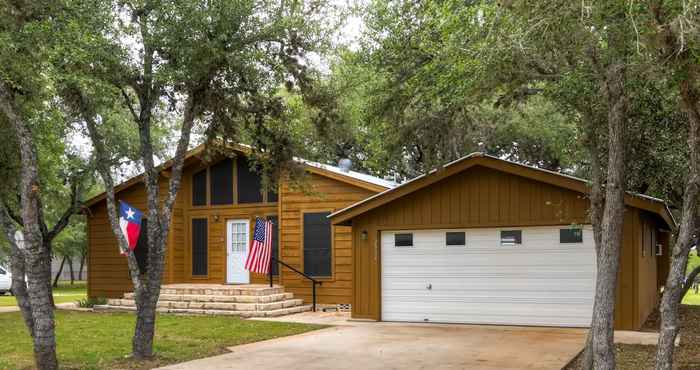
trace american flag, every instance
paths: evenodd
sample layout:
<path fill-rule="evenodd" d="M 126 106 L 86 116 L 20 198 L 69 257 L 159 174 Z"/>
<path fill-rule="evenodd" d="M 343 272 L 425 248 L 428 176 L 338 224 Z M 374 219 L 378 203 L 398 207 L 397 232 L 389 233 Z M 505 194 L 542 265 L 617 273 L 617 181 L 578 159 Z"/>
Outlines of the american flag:
<path fill-rule="evenodd" d="M 272 249 L 272 222 L 258 217 L 255 224 L 254 236 L 251 242 L 250 252 L 245 265 L 245 269 L 257 273 L 266 274 L 269 272 Z"/>

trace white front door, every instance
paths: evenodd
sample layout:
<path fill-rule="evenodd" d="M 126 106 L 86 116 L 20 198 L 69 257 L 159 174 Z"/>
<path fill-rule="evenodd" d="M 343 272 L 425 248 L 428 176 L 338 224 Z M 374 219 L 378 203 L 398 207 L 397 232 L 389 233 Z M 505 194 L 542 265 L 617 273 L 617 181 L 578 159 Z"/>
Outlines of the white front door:
<path fill-rule="evenodd" d="M 229 220 L 227 223 L 227 283 L 249 284 L 250 280 L 249 273 L 244 267 L 247 256 L 249 240 L 249 220 Z"/>

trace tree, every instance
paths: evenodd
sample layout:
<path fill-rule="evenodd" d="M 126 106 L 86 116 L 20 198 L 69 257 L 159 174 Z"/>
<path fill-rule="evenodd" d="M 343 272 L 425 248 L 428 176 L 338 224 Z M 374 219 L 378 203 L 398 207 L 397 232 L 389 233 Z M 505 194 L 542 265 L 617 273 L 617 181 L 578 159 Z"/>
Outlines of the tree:
<path fill-rule="evenodd" d="M 266 166 L 270 172 L 277 172 L 278 166 L 292 161 L 293 151 L 279 126 L 287 123 L 287 110 L 278 94 L 280 86 L 307 91 L 312 81 L 312 71 L 304 65 L 307 52 L 321 51 L 326 44 L 325 2 L 261 1 L 236 2 L 193 2 L 189 1 L 161 2 L 120 2 L 113 7 L 85 5 L 79 11 L 100 37 L 78 39 L 82 52 L 62 56 L 63 75 L 60 91 L 62 99 L 84 124 L 92 142 L 98 171 L 106 190 L 110 224 L 122 251 L 126 254 L 137 307 L 137 317 L 132 350 L 135 359 L 152 357 L 156 306 L 159 297 L 172 210 L 179 189 L 185 154 L 189 146 L 192 129 L 197 123 L 203 127 L 213 147 L 249 137 L 258 158 L 274 165 Z M 148 269 L 145 276 L 140 275 L 134 253 L 129 251 L 119 227 L 111 164 L 118 160 L 111 135 L 114 127 L 125 127 L 125 116 L 138 133 L 139 155 L 147 196 Z M 154 159 L 153 130 L 172 118 L 180 123 L 179 136 L 173 158 L 167 163 L 168 191 L 162 195 L 158 184 L 163 166 L 156 166 Z"/>

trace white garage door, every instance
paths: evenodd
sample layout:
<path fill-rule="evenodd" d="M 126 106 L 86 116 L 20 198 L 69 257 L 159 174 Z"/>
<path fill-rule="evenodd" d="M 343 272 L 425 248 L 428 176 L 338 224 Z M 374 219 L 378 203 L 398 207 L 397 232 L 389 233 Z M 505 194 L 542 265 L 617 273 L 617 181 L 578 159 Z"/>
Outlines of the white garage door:
<path fill-rule="evenodd" d="M 382 320 L 389 321 L 565 326 L 581 327 L 590 325 L 595 285 L 595 256 L 593 236 L 589 225 L 582 230 L 563 227 L 535 227 L 516 229 L 486 229 L 391 231 L 382 232 L 381 242 L 382 300 Z"/>

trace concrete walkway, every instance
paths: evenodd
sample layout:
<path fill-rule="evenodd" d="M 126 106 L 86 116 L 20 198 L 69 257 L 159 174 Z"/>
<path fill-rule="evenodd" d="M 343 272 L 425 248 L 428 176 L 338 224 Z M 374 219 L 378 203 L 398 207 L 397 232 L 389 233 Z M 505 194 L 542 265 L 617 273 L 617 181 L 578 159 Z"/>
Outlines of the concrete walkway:
<path fill-rule="evenodd" d="M 19 311 L 19 307 L 15 306 L 7 306 L 5 307 L 0 307 L 0 313 L 17 312 Z M 76 303 L 70 302 L 68 303 L 62 303 L 56 304 L 56 307 L 60 309 L 69 309 L 77 307 Z"/>
<path fill-rule="evenodd" d="M 228 348 L 232 353 L 170 366 L 162 369 L 179 370 L 210 369 L 259 369 L 274 370 L 303 369 L 307 370 L 344 369 L 444 369 L 503 370 L 516 369 L 559 370 L 573 358 L 581 349 L 585 340 L 585 330 L 576 329 L 459 325 L 378 323 L 347 322 L 343 325 L 299 335 Z M 333 316 L 327 316 L 329 322 Z"/>

